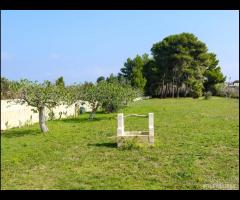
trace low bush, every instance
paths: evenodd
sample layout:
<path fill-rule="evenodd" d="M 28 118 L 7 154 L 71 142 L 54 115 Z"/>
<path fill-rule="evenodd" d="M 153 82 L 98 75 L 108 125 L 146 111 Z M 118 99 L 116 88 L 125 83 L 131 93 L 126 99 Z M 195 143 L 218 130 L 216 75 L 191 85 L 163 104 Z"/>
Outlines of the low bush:
<path fill-rule="evenodd" d="M 123 140 L 122 145 L 119 149 L 122 150 L 134 150 L 132 149 L 138 150 L 142 148 L 143 148 L 143 144 L 140 143 L 137 138 L 132 138 L 134 139 L 127 139 Z"/>
<path fill-rule="evenodd" d="M 239 87 L 237 86 L 228 86 L 224 84 L 216 84 L 214 87 L 216 91 L 216 95 L 219 96 L 224 97 L 235 98 L 239 98 Z"/>
<path fill-rule="evenodd" d="M 212 92 L 210 91 L 206 92 L 204 94 L 204 99 L 208 100 L 209 99 L 212 97 Z"/>

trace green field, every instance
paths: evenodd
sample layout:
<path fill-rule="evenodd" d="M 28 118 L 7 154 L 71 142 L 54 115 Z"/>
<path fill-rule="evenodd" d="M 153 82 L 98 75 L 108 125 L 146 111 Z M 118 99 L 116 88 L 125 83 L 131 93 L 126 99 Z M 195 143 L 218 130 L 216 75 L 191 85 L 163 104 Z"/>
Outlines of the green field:
<path fill-rule="evenodd" d="M 154 112 L 155 118 L 155 147 L 133 144 L 120 149 L 116 147 L 116 113 L 112 114 L 97 113 L 95 121 L 88 121 L 88 114 L 84 114 L 77 118 L 58 120 L 47 122 L 50 132 L 44 135 L 39 130 L 38 124 L 22 128 L 11 129 L 1 133 L 1 189 L 133 189 L 239 189 L 239 100 L 214 97 L 210 100 L 198 99 L 154 99 L 135 102 L 133 105 L 123 110 L 124 114 L 132 113 L 143 114 Z M 146 118 L 126 118 L 126 130 L 147 130 L 148 122 Z"/>

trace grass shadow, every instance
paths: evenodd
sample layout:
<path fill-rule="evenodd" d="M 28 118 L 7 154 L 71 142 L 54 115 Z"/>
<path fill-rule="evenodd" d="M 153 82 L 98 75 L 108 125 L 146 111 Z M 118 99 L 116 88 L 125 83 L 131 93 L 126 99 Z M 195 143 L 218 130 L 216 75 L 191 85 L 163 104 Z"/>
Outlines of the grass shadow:
<path fill-rule="evenodd" d="M 112 148 L 117 148 L 117 143 L 112 142 L 108 142 L 106 143 L 102 143 L 88 144 L 88 146 L 105 147 Z"/>
<path fill-rule="evenodd" d="M 23 130 L 15 128 L 13 129 L 12 129 L 1 131 L 1 137 L 10 138 L 21 137 L 29 135 L 36 135 L 43 134 L 40 131 L 36 130 Z"/>

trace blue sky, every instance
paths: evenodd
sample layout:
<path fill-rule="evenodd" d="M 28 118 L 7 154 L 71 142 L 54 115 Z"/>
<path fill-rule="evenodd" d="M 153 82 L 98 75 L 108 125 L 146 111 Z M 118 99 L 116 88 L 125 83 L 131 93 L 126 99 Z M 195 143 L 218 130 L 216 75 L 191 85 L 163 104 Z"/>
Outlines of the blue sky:
<path fill-rule="evenodd" d="M 4 76 L 11 80 L 18 80 L 22 78 L 26 78 L 30 80 L 37 80 L 41 82 L 44 80 L 56 80 L 60 75 L 64 77 L 66 83 L 70 84 L 75 82 L 94 81 L 100 76 L 107 76 L 111 73 L 117 74 L 128 57 L 133 57 L 137 54 L 141 54 L 146 53 L 151 54 L 150 50 L 153 44 L 161 40 L 168 35 L 186 32 L 190 32 L 194 34 L 207 45 L 210 52 L 216 53 L 224 74 L 233 81 L 239 78 L 239 11 L 165 11 L 161 10 L 157 11 L 89 11 L 49 11 L 1 11 L 1 76 Z"/>

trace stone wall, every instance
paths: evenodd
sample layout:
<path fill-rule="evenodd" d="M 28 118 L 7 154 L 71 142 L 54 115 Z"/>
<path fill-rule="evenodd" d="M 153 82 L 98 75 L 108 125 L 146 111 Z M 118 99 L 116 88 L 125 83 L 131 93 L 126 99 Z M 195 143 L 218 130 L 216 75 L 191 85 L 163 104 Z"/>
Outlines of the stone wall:
<path fill-rule="evenodd" d="M 38 121 L 38 112 L 35 112 L 31 109 L 35 109 L 34 108 L 25 104 L 24 105 L 18 104 L 17 104 L 13 101 L 5 100 L 1 100 L 1 130 L 4 130 L 15 127 L 19 127 L 30 124 L 37 123 Z M 53 109 L 55 119 L 64 118 L 71 116 L 74 116 L 76 113 L 75 105 L 68 106 L 66 105 L 62 105 Z M 81 106 L 84 107 L 87 112 L 91 111 L 91 110 L 87 102 L 85 102 L 85 104 Z M 49 119 L 49 116 L 50 110 L 46 109 L 45 111 L 46 115 L 46 118 Z"/>

